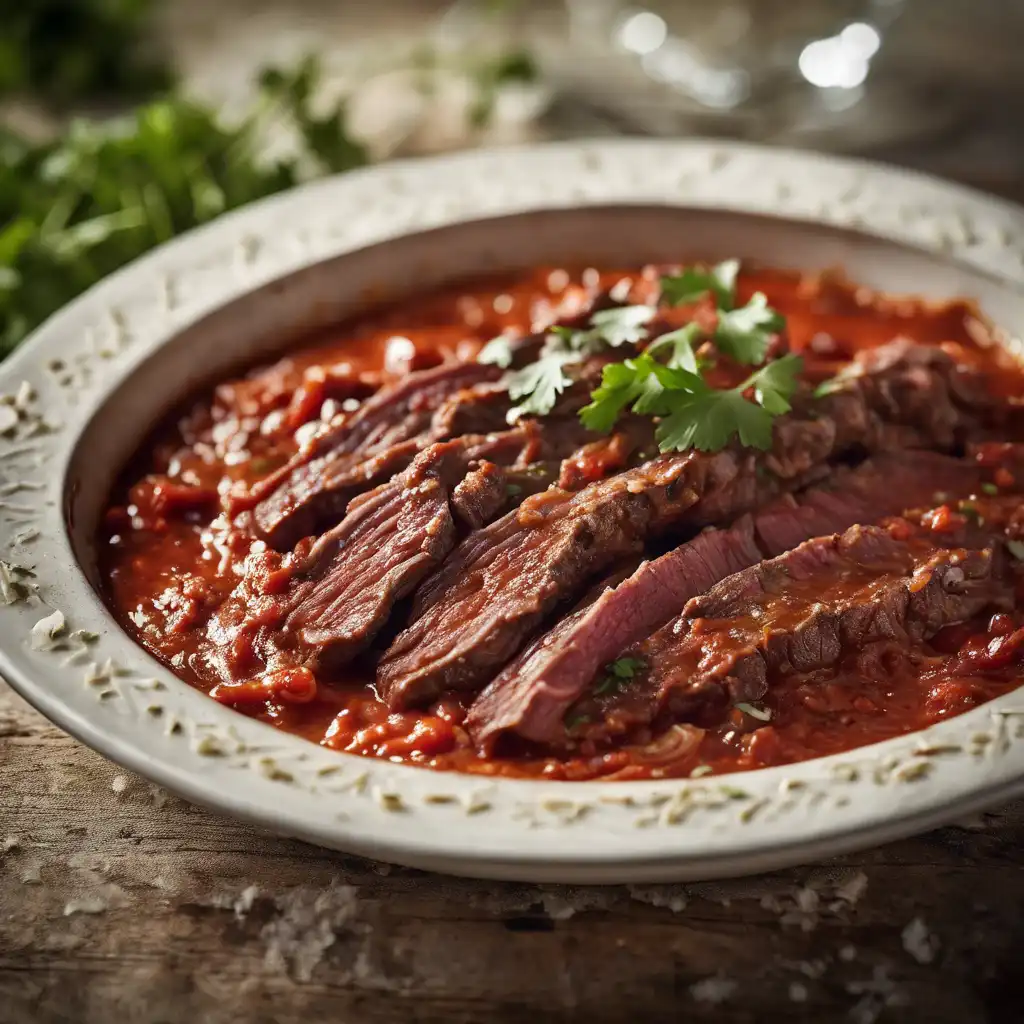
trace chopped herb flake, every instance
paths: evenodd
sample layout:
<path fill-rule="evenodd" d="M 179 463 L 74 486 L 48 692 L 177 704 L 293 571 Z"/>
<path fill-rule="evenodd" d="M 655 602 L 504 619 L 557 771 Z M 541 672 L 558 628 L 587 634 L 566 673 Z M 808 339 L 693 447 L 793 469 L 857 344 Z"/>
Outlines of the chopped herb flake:
<path fill-rule="evenodd" d="M 570 733 L 587 724 L 592 720 L 586 712 L 570 711 L 564 719 L 565 730 Z"/>
<path fill-rule="evenodd" d="M 729 785 L 722 785 L 721 790 L 722 794 L 728 798 L 734 800 L 738 800 L 749 799 L 749 794 L 743 789 Z"/>
<path fill-rule="evenodd" d="M 846 385 L 850 379 L 848 374 L 841 373 L 820 383 L 814 390 L 812 394 L 814 398 L 820 399 L 841 391 Z"/>
<path fill-rule="evenodd" d="M 975 505 L 969 501 L 961 501 L 958 506 L 959 510 L 965 517 L 976 525 L 980 526 L 984 524 L 984 520 Z"/>
<path fill-rule="evenodd" d="M 595 687 L 593 693 L 599 696 L 616 692 L 622 688 L 624 684 L 633 678 L 647 666 L 642 659 L 625 656 L 610 663 L 605 667 L 605 674 Z"/>
<path fill-rule="evenodd" d="M 511 346 L 511 340 L 508 336 L 503 334 L 496 337 L 487 342 L 476 356 L 479 363 L 495 365 L 506 370 L 510 366 L 513 360 L 513 354 Z"/>
<path fill-rule="evenodd" d="M 607 666 L 607 671 L 619 678 L 627 679 L 631 679 L 640 671 L 646 667 L 646 663 L 641 659 L 627 656 L 618 659 Z"/>
<path fill-rule="evenodd" d="M 992 483 L 983 483 L 981 489 L 986 495 L 993 496 L 998 495 L 999 491 L 998 487 Z"/>

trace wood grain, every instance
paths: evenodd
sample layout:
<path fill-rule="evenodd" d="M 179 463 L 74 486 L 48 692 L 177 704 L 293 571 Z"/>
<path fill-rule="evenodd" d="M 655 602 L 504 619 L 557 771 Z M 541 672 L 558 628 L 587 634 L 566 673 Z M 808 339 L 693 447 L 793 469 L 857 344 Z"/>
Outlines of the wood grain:
<path fill-rule="evenodd" d="M 55 729 L 0 683 L 0 1022 L 137 1024 L 340 1021 L 362 1024 L 503 1024 L 515 1021 L 806 1021 L 1017 1022 L 1024 989 L 1018 966 L 1024 935 L 1024 804 L 868 853 L 755 879 L 700 885 L 600 887 L 535 886 L 450 879 L 347 857 L 265 834 L 185 803 L 138 777 L 127 774 Z"/>

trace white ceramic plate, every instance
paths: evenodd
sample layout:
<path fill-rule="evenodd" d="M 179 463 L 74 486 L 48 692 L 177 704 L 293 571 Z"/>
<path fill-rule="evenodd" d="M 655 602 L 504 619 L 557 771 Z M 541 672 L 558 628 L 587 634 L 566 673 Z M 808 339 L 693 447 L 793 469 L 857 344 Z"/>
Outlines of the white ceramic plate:
<path fill-rule="evenodd" d="M 610 262 L 739 256 L 802 269 L 841 265 L 859 282 L 938 298 L 968 294 L 1012 334 L 1024 323 L 1024 210 L 913 174 L 825 157 L 717 143 L 626 141 L 495 151 L 382 167 L 320 182 L 248 207 L 166 246 L 114 276 L 56 315 L 0 369 L 0 429 L 0 668 L 16 689 L 52 720 L 97 750 L 193 801 L 318 844 L 411 865 L 476 876 L 580 882 L 711 878 L 769 869 L 890 840 L 1024 791 L 1024 690 L 914 735 L 832 758 L 716 780 L 570 784 L 486 779 L 433 772 L 334 753 L 236 714 L 182 683 L 128 639 L 97 597 L 91 539 L 112 477 L 157 418 L 188 390 L 378 299 L 464 274 L 571 258 Z"/>

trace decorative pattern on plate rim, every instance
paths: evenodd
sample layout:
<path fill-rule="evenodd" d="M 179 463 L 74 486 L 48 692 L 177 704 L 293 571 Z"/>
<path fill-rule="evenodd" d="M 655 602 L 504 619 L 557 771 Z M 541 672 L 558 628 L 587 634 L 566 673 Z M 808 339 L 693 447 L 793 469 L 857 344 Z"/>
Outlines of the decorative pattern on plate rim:
<path fill-rule="evenodd" d="M 172 243 L 103 283 L 53 318 L 0 371 L 0 665 L 14 686 L 54 720 L 107 755 L 193 799 L 320 843 L 418 865 L 496 877 L 584 881 L 710 877 L 778 865 L 912 831 L 1024 786 L 1024 697 L 1013 694 L 927 731 L 838 757 L 731 777 L 630 783 L 544 783 L 437 773 L 337 754 L 225 710 L 172 676 L 120 631 L 71 560 L 61 515 L 64 468 L 81 428 L 115 383 L 190 322 L 265 283 L 327 258 L 385 240 L 467 220 L 570 206 L 653 203 L 767 214 L 857 230 L 944 257 L 1021 292 L 1024 287 L 1024 210 L 918 175 L 832 158 L 722 143 L 637 141 L 585 143 L 488 152 L 385 166 L 320 182 L 256 204 Z"/>

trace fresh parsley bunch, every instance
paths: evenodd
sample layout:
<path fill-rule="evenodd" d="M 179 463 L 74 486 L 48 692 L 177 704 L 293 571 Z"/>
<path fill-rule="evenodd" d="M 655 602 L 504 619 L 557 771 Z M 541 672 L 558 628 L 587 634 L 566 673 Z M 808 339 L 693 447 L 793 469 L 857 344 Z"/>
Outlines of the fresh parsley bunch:
<path fill-rule="evenodd" d="M 251 201 L 290 187 L 308 173 L 346 170 L 366 162 L 366 152 L 346 135 L 343 106 L 316 117 L 311 110 L 311 97 L 318 77 L 317 65 L 311 58 L 290 72 L 268 71 L 262 77 L 259 103 L 250 118 L 230 126 L 208 108 L 179 96 L 146 105 L 124 119 L 106 123 L 75 121 L 66 135 L 50 145 L 31 145 L 12 135 L 0 136 L 0 354 L 5 355 L 49 315 L 103 277 L 175 235 Z M 268 125 L 282 120 L 293 127 L 299 148 L 287 158 L 269 162 L 259 158 Z"/>

